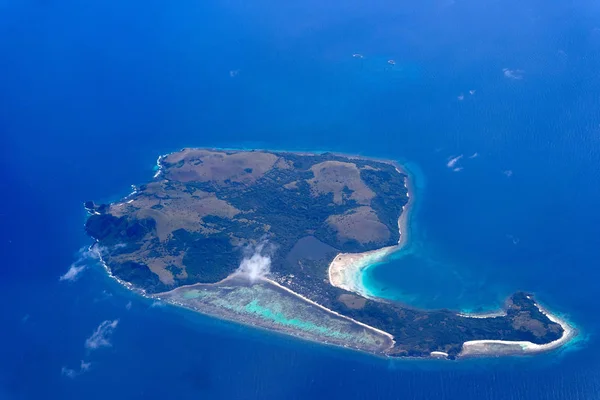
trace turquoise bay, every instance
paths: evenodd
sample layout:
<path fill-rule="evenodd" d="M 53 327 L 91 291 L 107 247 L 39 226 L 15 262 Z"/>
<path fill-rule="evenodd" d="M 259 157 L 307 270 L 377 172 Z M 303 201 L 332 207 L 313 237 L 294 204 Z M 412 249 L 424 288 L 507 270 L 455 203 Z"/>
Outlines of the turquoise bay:
<path fill-rule="evenodd" d="M 450 255 L 440 254 L 435 244 L 427 240 L 426 234 L 420 228 L 419 215 L 427 212 L 427 187 L 424 175 L 416 164 L 406 163 L 405 167 L 409 174 L 412 185 L 412 206 L 406 211 L 409 215 L 405 235 L 408 239 L 401 249 L 387 256 L 384 261 L 371 265 L 363 271 L 362 281 L 365 288 L 370 295 L 401 302 L 415 307 L 428 309 L 445 308 L 468 313 L 479 313 L 497 311 L 503 307 L 504 300 L 517 289 L 507 284 L 503 288 L 499 282 L 489 282 L 486 277 L 478 276 L 477 269 L 472 265 L 461 265 L 461 260 L 453 261 Z"/>

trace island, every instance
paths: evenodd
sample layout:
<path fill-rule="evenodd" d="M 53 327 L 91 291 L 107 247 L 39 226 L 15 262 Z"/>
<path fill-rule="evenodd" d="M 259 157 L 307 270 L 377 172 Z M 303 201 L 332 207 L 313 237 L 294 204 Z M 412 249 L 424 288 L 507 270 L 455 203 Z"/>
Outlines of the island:
<path fill-rule="evenodd" d="M 529 293 L 518 292 L 508 298 L 502 311 L 489 315 L 464 315 L 451 310 L 423 310 L 372 296 L 361 286 L 361 270 L 403 247 L 412 198 L 410 177 L 399 164 L 390 161 L 330 153 L 321 154 L 258 150 L 251 151 L 187 148 L 159 157 L 156 175 L 149 182 L 135 187 L 133 192 L 122 200 L 109 204 L 84 203 L 89 214 L 84 229 L 95 241 L 93 247 L 110 275 L 129 288 L 143 295 L 210 315 L 315 341 L 392 357 L 432 357 L 453 358 L 476 355 L 522 354 L 556 348 L 575 335 L 570 325 L 541 307 Z"/>

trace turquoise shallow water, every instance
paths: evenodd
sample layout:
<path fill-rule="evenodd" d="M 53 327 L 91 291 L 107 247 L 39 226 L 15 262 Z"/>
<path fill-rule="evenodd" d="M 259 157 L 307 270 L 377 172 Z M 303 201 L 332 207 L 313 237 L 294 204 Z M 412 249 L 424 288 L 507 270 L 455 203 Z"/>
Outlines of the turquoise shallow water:
<path fill-rule="evenodd" d="M 364 287 L 371 295 L 401 302 L 416 307 L 430 309 L 447 308 L 463 312 L 471 312 L 478 313 L 496 311 L 502 307 L 504 301 L 513 289 L 508 285 L 502 287 L 500 283 L 488 281 L 485 277 L 477 276 L 477 267 L 461 265 L 461 261 L 454 261 L 446 255 L 440 253 L 435 244 L 428 240 L 420 227 L 420 215 L 426 212 L 427 189 L 424 176 L 420 168 L 415 164 L 407 163 L 406 167 L 412 183 L 412 202 L 408 214 L 408 222 L 405 229 L 406 243 L 397 251 L 387 256 L 385 260 L 372 265 L 363 271 L 362 280 Z"/>
<path fill-rule="evenodd" d="M 257 2 L 20 1 L 0 3 L 0 50 L 7 61 L 0 66 L 0 146 L 1 298 L 3 302 L 0 360 L 0 399 L 83 398 L 278 399 L 282 398 L 413 399 L 542 399 L 595 400 L 600 392 L 600 348 L 598 341 L 597 259 L 600 246 L 599 178 L 600 66 L 599 8 L 595 2 L 490 1 L 360 2 Z M 585 341 L 559 352 L 532 358 L 470 360 L 459 363 L 382 359 L 268 333 L 155 304 L 126 291 L 106 278 L 100 269 L 89 266 L 76 283 L 58 281 L 90 240 L 83 235 L 83 200 L 115 200 L 152 176 L 157 156 L 185 146 L 200 146 L 326 150 L 411 161 L 420 167 L 413 254 L 372 270 L 374 285 L 412 304 L 456 309 L 497 307 L 512 290 L 531 290 L 546 307 L 564 314 L 584 332 Z M 103 321 L 119 321 L 108 346 L 90 351 L 84 344 Z M 457 172 L 447 167 L 448 160 L 463 154 Z M 65 376 L 63 367 L 83 373 Z M 362 61 L 352 57 L 356 51 L 366 55 Z M 92 365 L 81 372 L 81 360 Z"/>

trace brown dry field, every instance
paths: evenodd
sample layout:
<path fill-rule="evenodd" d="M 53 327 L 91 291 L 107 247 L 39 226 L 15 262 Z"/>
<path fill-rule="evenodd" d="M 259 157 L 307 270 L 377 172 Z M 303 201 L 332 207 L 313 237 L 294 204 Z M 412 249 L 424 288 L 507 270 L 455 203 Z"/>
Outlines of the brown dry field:
<path fill-rule="evenodd" d="M 372 208 L 367 206 L 364 206 L 349 210 L 347 213 L 340 215 L 332 215 L 326 220 L 336 232 L 340 241 L 347 239 L 354 239 L 361 243 L 378 242 L 384 241 L 388 239 L 390 235 L 389 229 L 380 221 Z"/>
<path fill-rule="evenodd" d="M 293 163 L 282 155 L 259 151 L 247 152 L 230 152 L 202 149 L 184 149 L 168 155 L 162 159 L 163 164 L 162 175 L 145 185 L 144 190 L 130 200 L 111 204 L 109 213 L 116 217 L 129 216 L 138 219 L 151 219 L 155 221 L 156 236 L 143 239 L 144 245 L 137 251 L 117 256 L 114 260 L 120 262 L 131 261 L 147 265 L 166 284 L 171 285 L 178 279 L 187 279 L 186 268 L 182 261 L 185 253 L 174 255 L 166 252 L 173 232 L 182 229 L 191 232 L 199 232 L 207 236 L 222 232 L 218 224 L 203 222 L 205 216 L 216 216 L 247 224 L 259 223 L 223 199 L 216 194 L 196 189 L 192 193 L 185 188 L 188 182 L 210 182 L 222 187 L 235 183 L 243 184 L 240 190 L 251 185 L 273 168 L 288 170 L 293 168 Z M 325 222 L 335 231 L 340 243 L 352 238 L 361 243 L 381 242 L 391 237 L 388 228 L 380 222 L 375 212 L 369 205 L 376 194 L 361 179 L 360 170 L 354 162 L 326 161 L 313 165 L 310 169 L 315 177 L 306 180 L 313 194 L 326 195 L 332 193 L 334 203 L 339 205 L 352 200 L 361 205 L 340 215 L 331 215 Z M 281 184 L 285 189 L 297 191 L 299 180 Z M 244 238 L 237 237 L 234 233 L 231 237 L 231 242 L 235 247 L 246 242 Z M 181 272 L 174 277 L 168 266 L 180 268 Z M 261 229 L 266 233 L 272 228 L 265 224 Z M 352 194 L 344 193 L 345 188 L 351 189 Z M 366 169 L 377 170 L 371 166 L 362 166 Z"/>
<path fill-rule="evenodd" d="M 307 181 L 315 193 L 324 194 L 333 193 L 334 201 L 337 204 L 342 204 L 345 196 L 343 192 L 345 187 L 353 191 L 349 198 L 350 200 L 354 200 L 359 204 L 364 205 L 368 205 L 375 194 L 362 180 L 360 176 L 360 171 L 356 164 L 352 163 L 336 161 L 326 161 L 310 167 L 315 177 Z"/>
<path fill-rule="evenodd" d="M 272 168 L 279 158 L 276 154 L 261 152 L 244 152 L 229 154 L 223 152 L 198 149 L 187 149 L 180 152 L 170 154 L 163 161 L 176 164 L 184 160 L 184 165 L 179 168 L 171 168 L 165 171 L 167 178 L 182 182 L 188 182 L 192 181 L 203 182 L 211 181 L 222 185 L 227 180 L 240 183 L 251 184 L 261 177 Z M 278 164 L 283 168 L 290 167 L 284 163 Z"/>

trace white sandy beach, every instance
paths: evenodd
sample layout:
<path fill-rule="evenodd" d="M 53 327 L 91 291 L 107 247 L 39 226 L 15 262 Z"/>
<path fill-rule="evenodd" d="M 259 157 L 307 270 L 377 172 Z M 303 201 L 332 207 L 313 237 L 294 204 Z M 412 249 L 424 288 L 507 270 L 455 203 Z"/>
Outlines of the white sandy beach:
<path fill-rule="evenodd" d="M 383 260 L 386 256 L 403 248 L 408 243 L 408 223 L 410 211 L 414 200 L 414 194 L 412 189 L 410 179 L 405 179 L 408 201 L 403 210 L 398 221 L 398 227 L 400 235 L 398 244 L 371 251 L 360 253 L 339 253 L 330 264 L 328 271 L 329 279 L 332 286 L 338 287 L 361 295 L 365 297 L 372 297 L 364 286 L 362 276 L 365 269 Z M 401 171 L 397 165 L 396 170 L 400 173 L 408 175 L 405 171 Z"/>
<path fill-rule="evenodd" d="M 384 259 L 389 254 L 397 249 L 397 245 L 384 248 L 363 253 L 339 253 L 330 264 L 328 272 L 331 285 L 337 287 L 359 294 L 365 297 L 369 297 L 369 294 L 364 287 L 362 283 L 362 274 L 364 269 Z"/>

